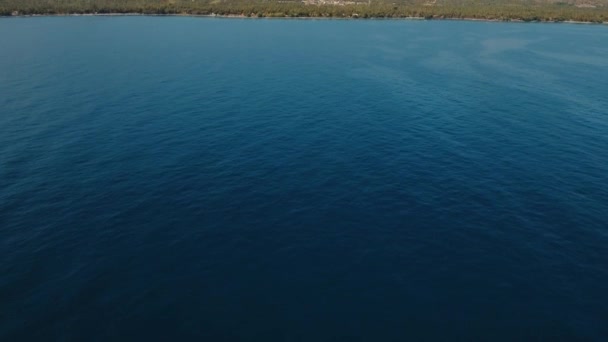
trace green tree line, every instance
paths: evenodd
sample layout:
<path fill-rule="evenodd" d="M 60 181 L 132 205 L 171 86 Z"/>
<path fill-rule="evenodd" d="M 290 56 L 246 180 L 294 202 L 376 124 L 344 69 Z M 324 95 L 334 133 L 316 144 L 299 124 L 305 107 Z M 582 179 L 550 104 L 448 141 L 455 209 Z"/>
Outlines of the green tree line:
<path fill-rule="evenodd" d="M 569 20 L 589 22 L 608 22 L 608 9 L 607 0 L 595 0 L 593 7 L 589 7 L 589 1 L 585 2 L 588 7 L 577 7 L 577 0 L 569 0 L 570 2 L 552 2 L 548 0 L 439 0 L 432 2 L 425 0 L 382 0 L 351 2 L 344 5 L 306 4 L 300 1 L 260 0 L 0 0 L 0 16 L 19 15 L 133 13 L 163 15 L 176 14 L 203 15 L 231 15 L 253 17 L 315 17 L 356 18 L 390 18 L 421 17 L 429 19 L 435 18 L 516 20 L 531 21 L 562 21 Z"/>

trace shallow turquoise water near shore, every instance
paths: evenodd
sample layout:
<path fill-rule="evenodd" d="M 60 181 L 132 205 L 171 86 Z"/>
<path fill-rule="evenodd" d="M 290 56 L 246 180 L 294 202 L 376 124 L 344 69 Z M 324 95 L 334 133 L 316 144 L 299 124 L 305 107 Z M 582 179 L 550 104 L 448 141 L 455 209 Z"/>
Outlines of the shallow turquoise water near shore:
<path fill-rule="evenodd" d="M 608 28 L 602 26 L 431 21 L 250 20 L 171 17 L 50 17 L 0 19 L 0 340 L 122 340 L 126 339 L 295 340 L 605 340 L 608 336 L 608 151 Z"/>

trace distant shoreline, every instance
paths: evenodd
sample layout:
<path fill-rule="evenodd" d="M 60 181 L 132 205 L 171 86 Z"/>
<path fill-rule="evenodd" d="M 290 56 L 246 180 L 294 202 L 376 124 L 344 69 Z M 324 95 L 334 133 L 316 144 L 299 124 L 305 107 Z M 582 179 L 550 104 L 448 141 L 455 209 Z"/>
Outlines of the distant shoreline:
<path fill-rule="evenodd" d="M 17 18 L 40 17 L 108 17 L 131 16 L 168 17 L 191 17 L 214 18 L 249 19 L 284 19 L 307 20 L 403 20 L 440 21 L 465 21 L 515 23 L 554 23 L 598 25 L 608 25 L 608 21 L 602 22 L 563 20 L 533 20 L 511 19 L 498 19 L 446 17 L 368 17 L 366 18 L 353 16 L 343 17 L 309 16 L 257 16 L 235 15 L 203 14 L 173 13 L 158 14 L 152 13 L 143 13 L 132 12 L 128 13 L 80 13 L 58 14 L 34 14 L 0 15 L 0 18 Z"/>

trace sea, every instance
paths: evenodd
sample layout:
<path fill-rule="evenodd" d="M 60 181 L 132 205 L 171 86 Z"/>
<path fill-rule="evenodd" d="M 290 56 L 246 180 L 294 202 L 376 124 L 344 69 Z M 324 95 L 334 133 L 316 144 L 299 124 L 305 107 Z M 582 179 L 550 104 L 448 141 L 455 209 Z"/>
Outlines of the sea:
<path fill-rule="evenodd" d="M 0 341 L 608 341 L 608 25 L 404 20 L 224 19 L 217 18 L 124 16 L 7 18 L 0 20 Z"/>

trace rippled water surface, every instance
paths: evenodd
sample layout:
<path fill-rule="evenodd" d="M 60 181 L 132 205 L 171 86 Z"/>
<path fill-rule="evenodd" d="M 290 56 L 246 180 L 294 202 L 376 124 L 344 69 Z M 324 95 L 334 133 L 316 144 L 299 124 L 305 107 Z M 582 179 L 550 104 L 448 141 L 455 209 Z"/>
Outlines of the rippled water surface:
<path fill-rule="evenodd" d="M 184 340 L 328 341 L 435 340 L 607 340 L 608 327 L 608 26 L 416 21 L 258 20 L 145 17 L 65 17 L 0 20 L 0 340 L 7 341 Z"/>

